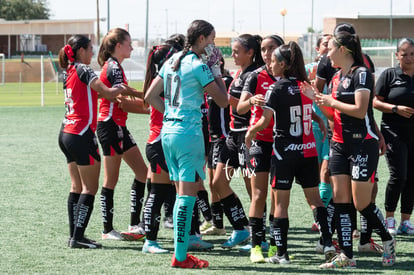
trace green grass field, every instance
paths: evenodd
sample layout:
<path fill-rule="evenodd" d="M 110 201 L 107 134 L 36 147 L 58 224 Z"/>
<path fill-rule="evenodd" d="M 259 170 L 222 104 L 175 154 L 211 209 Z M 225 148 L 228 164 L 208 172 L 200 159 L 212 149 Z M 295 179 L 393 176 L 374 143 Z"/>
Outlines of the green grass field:
<path fill-rule="evenodd" d="M 318 235 L 310 230 L 313 219 L 311 211 L 305 201 L 302 191 L 297 185 L 293 186 L 290 208 L 289 252 L 294 258 L 290 266 L 283 266 L 268 264 L 251 264 L 248 255 L 240 253 L 237 249 L 227 250 L 220 249 L 220 244 L 225 241 L 225 236 L 213 237 L 205 236 L 205 240 L 213 242 L 217 248 L 208 252 L 198 252 L 194 254 L 210 261 L 210 267 L 204 270 L 178 270 L 170 267 L 171 255 L 147 255 L 141 253 L 142 242 L 120 242 L 102 241 L 104 248 L 99 250 L 85 250 L 71 249 L 67 247 L 68 233 L 67 208 L 66 203 L 70 182 L 64 157 L 57 146 L 57 136 L 64 113 L 62 92 L 57 95 L 53 89 L 45 96 L 45 107 L 40 107 L 40 85 L 28 84 L 20 95 L 16 85 L 8 84 L 0 87 L 0 184 L 1 188 L 0 213 L 1 228 L 0 241 L 0 274 L 181 274 L 252 274 L 256 273 L 325 274 L 408 274 L 414 271 L 414 254 L 413 237 L 397 236 L 397 264 L 391 268 L 382 268 L 381 257 L 374 255 L 367 255 L 356 253 L 357 241 L 353 242 L 358 268 L 354 270 L 321 270 L 317 267 L 323 260 L 322 255 L 317 255 L 314 251 Z M 129 222 L 129 189 L 133 179 L 133 173 L 123 164 L 121 168 L 120 178 L 115 194 L 115 229 L 126 230 Z M 148 116 L 131 114 L 128 121 L 128 126 L 143 153 L 148 133 Z M 95 200 L 95 208 L 86 233 L 91 238 L 99 240 L 102 227 L 100 213 L 99 200 Z M 384 192 L 388 174 L 384 158 L 381 157 L 379 169 L 379 182 L 378 205 L 383 211 Z M 246 212 L 249 206 L 248 196 L 240 179 L 233 179 L 232 186 L 241 198 Z M 172 231 L 160 227 L 159 240 L 165 248 L 173 250 Z M 229 235 L 231 231 L 228 221 L 224 220 Z M 374 235 L 375 240 L 379 241 L 378 237 Z"/>

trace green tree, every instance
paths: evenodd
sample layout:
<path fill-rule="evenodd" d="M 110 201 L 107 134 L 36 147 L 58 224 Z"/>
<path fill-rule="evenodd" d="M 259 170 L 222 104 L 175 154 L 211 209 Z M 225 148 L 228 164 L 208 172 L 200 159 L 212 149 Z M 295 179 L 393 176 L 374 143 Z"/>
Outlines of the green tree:
<path fill-rule="evenodd" d="M 46 0 L 0 0 L 0 18 L 7 20 L 19 20 L 42 19 L 49 19 L 49 14 L 50 10 L 47 8 L 47 4 Z"/>

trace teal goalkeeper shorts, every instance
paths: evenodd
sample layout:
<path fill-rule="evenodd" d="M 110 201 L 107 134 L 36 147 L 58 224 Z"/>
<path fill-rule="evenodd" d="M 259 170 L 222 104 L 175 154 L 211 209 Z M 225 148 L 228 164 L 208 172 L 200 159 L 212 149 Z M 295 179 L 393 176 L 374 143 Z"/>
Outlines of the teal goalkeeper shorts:
<path fill-rule="evenodd" d="M 203 136 L 193 135 L 187 135 L 171 133 L 162 133 L 161 141 L 167 165 L 169 170 L 170 180 L 174 181 L 195 182 L 199 177 L 204 180 L 205 176 L 204 168 L 205 162 L 205 149 Z"/>

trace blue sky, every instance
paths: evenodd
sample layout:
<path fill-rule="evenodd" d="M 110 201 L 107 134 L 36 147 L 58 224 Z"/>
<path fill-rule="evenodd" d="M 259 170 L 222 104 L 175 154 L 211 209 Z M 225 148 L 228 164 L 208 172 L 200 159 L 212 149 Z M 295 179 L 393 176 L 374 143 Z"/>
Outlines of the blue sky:
<path fill-rule="evenodd" d="M 282 33 L 283 25 L 283 18 L 279 11 L 284 8 L 288 11 L 285 17 L 285 27 L 286 35 L 306 33 L 308 27 L 312 26 L 312 1 L 313 3 L 313 26 L 315 30 L 322 30 L 324 17 L 340 16 L 375 15 L 389 15 L 391 10 L 393 15 L 401 15 L 414 14 L 414 0 L 345 0 L 339 1 L 331 0 L 190 0 L 149 0 L 149 38 L 165 37 L 176 32 L 185 33 L 190 22 L 195 19 L 205 19 L 213 24 L 217 32 L 236 31 L 240 33 L 261 31 L 278 33 Z M 110 0 L 110 28 L 117 27 L 124 27 L 129 23 L 129 30 L 133 38 L 144 38 L 145 31 L 146 0 Z M 72 0 L 68 1 L 56 0 L 48 0 L 48 6 L 51 11 L 51 19 L 83 19 L 96 18 L 96 0 Z M 100 18 L 107 18 L 107 6 L 108 0 L 98 0 L 100 7 Z M 107 21 L 101 23 L 101 32 L 105 33 L 107 29 Z"/>

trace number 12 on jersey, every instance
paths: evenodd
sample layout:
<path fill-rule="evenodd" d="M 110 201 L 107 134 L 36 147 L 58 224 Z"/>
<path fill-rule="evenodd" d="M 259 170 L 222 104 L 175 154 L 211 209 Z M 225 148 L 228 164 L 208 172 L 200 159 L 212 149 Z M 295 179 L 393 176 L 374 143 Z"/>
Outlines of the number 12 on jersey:
<path fill-rule="evenodd" d="M 179 107 L 179 102 L 178 102 L 180 94 L 181 86 L 181 80 L 179 76 L 177 75 L 174 76 L 170 74 L 167 75 L 166 83 L 166 87 L 164 93 L 164 99 L 168 101 L 168 105 L 171 107 Z"/>

